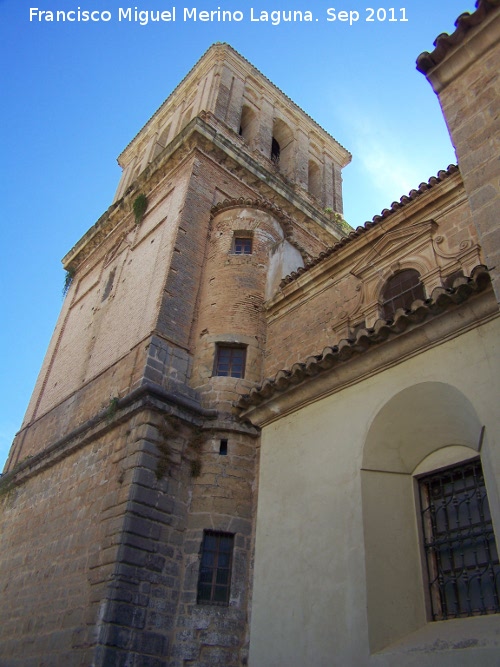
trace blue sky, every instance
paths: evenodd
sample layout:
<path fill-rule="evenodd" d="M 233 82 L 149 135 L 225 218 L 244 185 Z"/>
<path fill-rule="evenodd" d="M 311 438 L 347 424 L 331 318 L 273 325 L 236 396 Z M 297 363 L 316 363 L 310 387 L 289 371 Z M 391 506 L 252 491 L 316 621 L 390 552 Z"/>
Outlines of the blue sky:
<path fill-rule="evenodd" d="M 252 0 L 188 3 L 137 0 L 135 4 L 110 0 L 0 0 L 0 34 L 2 103 L 0 109 L 2 234 L 1 291 L 3 323 L 0 329 L 0 348 L 4 353 L 0 383 L 0 469 L 22 420 L 62 303 L 63 272 L 60 260 L 111 203 L 121 173 L 115 158 L 210 45 L 216 41 L 229 42 L 353 154 L 353 161 L 344 171 L 344 216 L 353 227 L 362 224 L 456 159 L 436 97 L 424 76 L 415 71 L 415 60 L 420 52 L 431 49 L 437 34 L 454 31 L 454 21 L 462 11 L 474 12 L 474 0 L 407 0 L 383 2 L 321 0 L 311 3 Z M 112 14 L 109 22 L 30 22 L 30 6 L 46 11 L 93 10 Z M 177 10 L 177 22 L 140 24 L 118 20 L 118 7 L 144 10 Z M 181 21 L 184 6 L 204 10 L 220 9 L 244 12 L 244 21 L 229 23 Z M 250 20 L 251 6 L 255 16 L 275 10 L 310 10 L 319 21 L 275 24 Z M 327 8 L 360 14 L 357 22 L 326 21 Z M 369 21 L 368 7 L 386 9 L 386 21 Z M 387 21 L 393 16 L 407 21 Z"/>

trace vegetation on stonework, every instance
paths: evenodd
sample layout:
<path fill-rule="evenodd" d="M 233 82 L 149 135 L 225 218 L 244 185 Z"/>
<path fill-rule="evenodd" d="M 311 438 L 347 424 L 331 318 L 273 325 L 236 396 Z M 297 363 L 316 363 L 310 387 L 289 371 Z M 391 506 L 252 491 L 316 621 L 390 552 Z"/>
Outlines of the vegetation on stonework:
<path fill-rule="evenodd" d="M 65 271 L 65 277 L 62 292 L 63 297 L 65 297 L 70 288 L 74 278 L 75 274 L 75 269 L 71 267 Z"/>
<path fill-rule="evenodd" d="M 349 224 L 342 216 L 341 214 L 334 212 L 331 207 L 325 207 L 324 211 L 330 218 L 333 222 L 340 226 L 341 229 L 347 234 L 353 230 L 353 229 Z"/>
<path fill-rule="evenodd" d="M 195 453 L 195 458 L 190 461 L 190 471 L 191 477 L 195 478 L 200 476 L 201 472 L 201 451 L 204 440 L 204 436 L 203 429 L 197 428 L 192 438 L 188 444 L 188 449 Z"/>
<path fill-rule="evenodd" d="M 15 488 L 14 479 L 15 476 L 25 462 L 33 457 L 29 455 L 14 465 L 14 467 L 8 472 L 3 475 L 0 475 L 0 497 L 1 497 L 7 494 L 13 489 Z"/>
<path fill-rule="evenodd" d="M 180 438 L 179 427 L 172 418 L 166 415 L 156 427 L 160 437 L 159 440 L 155 443 L 160 453 L 155 472 L 157 479 L 162 480 L 174 464 L 172 457 L 172 452 L 169 442 L 173 438 Z M 201 457 L 202 446 L 205 438 L 203 429 L 198 427 L 194 429 L 192 436 L 186 440 L 183 436 L 185 444 L 184 452 L 182 458 L 188 462 L 190 475 L 192 478 L 199 477 L 202 468 Z"/>
<path fill-rule="evenodd" d="M 195 478 L 200 476 L 201 472 L 201 462 L 199 459 L 195 459 L 190 462 L 190 471 L 191 477 Z"/>
<path fill-rule="evenodd" d="M 136 198 L 133 203 L 133 210 L 135 218 L 135 224 L 138 225 L 142 222 L 143 217 L 147 209 L 148 203 L 147 198 L 145 194 L 141 193 Z"/>
<path fill-rule="evenodd" d="M 161 480 L 167 473 L 172 462 L 171 459 L 171 450 L 168 441 L 175 433 L 176 429 L 167 416 L 165 416 L 159 425 L 156 425 L 157 430 L 161 438 L 156 444 L 157 447 L 160 452 L 160 456 L 158 460 L 155 472 L 157 480 Z"/>
<path fill-rule="evenodd" d="M 108 422 L 111 421 L 116 416 L 118 409 L 119 398 L 118 397 L 115 397 L 111 398 L 106 410 L 106 418 Z"/>
<path fill-rule="evenodd" d="M 0 498 L 9 493 L 14 487 L 13 480 L 12 482 L 13 472 L 12 473 L 8 473 L 1 478 L 0 479 Z"/>

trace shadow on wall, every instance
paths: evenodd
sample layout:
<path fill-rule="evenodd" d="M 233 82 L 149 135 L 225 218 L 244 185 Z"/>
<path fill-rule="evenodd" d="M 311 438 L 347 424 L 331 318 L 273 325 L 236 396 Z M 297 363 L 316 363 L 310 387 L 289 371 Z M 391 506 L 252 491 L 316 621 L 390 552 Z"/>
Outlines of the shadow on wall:
<path fill-rule="evenodd" d="M 369 635 L 371 652 L 378 651 L 425 625 L 429 617 L 430 604 L 424 564 L 416 476 L 479 457 L 483 432 L 482 425 L 470 400 L 450 384 L 435 382 L 426 382 L 407 388 L 396 395 L 378 412 L 369 429 L 364 448 L 362 474 L 362 490 Z M 483 451 L 482 462 L 491 505 L 497 497 L 495 479 Z"/>

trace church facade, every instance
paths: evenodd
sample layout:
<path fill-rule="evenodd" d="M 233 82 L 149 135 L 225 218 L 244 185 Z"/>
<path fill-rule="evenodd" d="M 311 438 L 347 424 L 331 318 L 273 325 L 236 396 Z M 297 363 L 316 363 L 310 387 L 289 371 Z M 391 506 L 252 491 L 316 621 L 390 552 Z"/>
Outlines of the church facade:
<path fill-rule="evenodd" d="M 2 584 L 1 665 L 173 667 L 221 665 L 263 667 L 499 664 L 500 570 L 495 534 L 500 535 L 499 297 L 499 125 L 500 7 L 497 0 L 479 0 L 475 13 L 459 17 L 454 35 L 438 37 L 434 52 L 421 54 L 417 63 L 438 95 L 459 159 L 360 228 L 348 229 L 342 219 L 342 171 L 352 156 L 228 44 L 213 45 L 121 154 L 122 178 L 113 204 L 64 258 L 69 290 L 28 409 L 0 482 L 0 573 Z"/>

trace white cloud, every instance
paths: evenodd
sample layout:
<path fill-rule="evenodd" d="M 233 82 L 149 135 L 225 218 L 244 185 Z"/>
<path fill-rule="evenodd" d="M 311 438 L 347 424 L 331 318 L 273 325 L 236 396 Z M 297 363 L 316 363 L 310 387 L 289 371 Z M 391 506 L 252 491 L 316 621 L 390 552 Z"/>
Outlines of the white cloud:
<path fill-rule="evenodd" d="M 377 190 L 381 198 L 386 202 L 385 206 L 389 206 L 394 201 L 418 186 L 421 179 L 421 169 L 410 157 L 411 150 L 404 138 L 399 132 L 399 128 L 390 128 L 385 120 L 375 119 L 371 116 L 360 115 L 359 112 L 350 112 L 343 121 L 350 134 L 353 143 L 351 148 L 354 158 L 362 168 L 373 189 Z"/>

